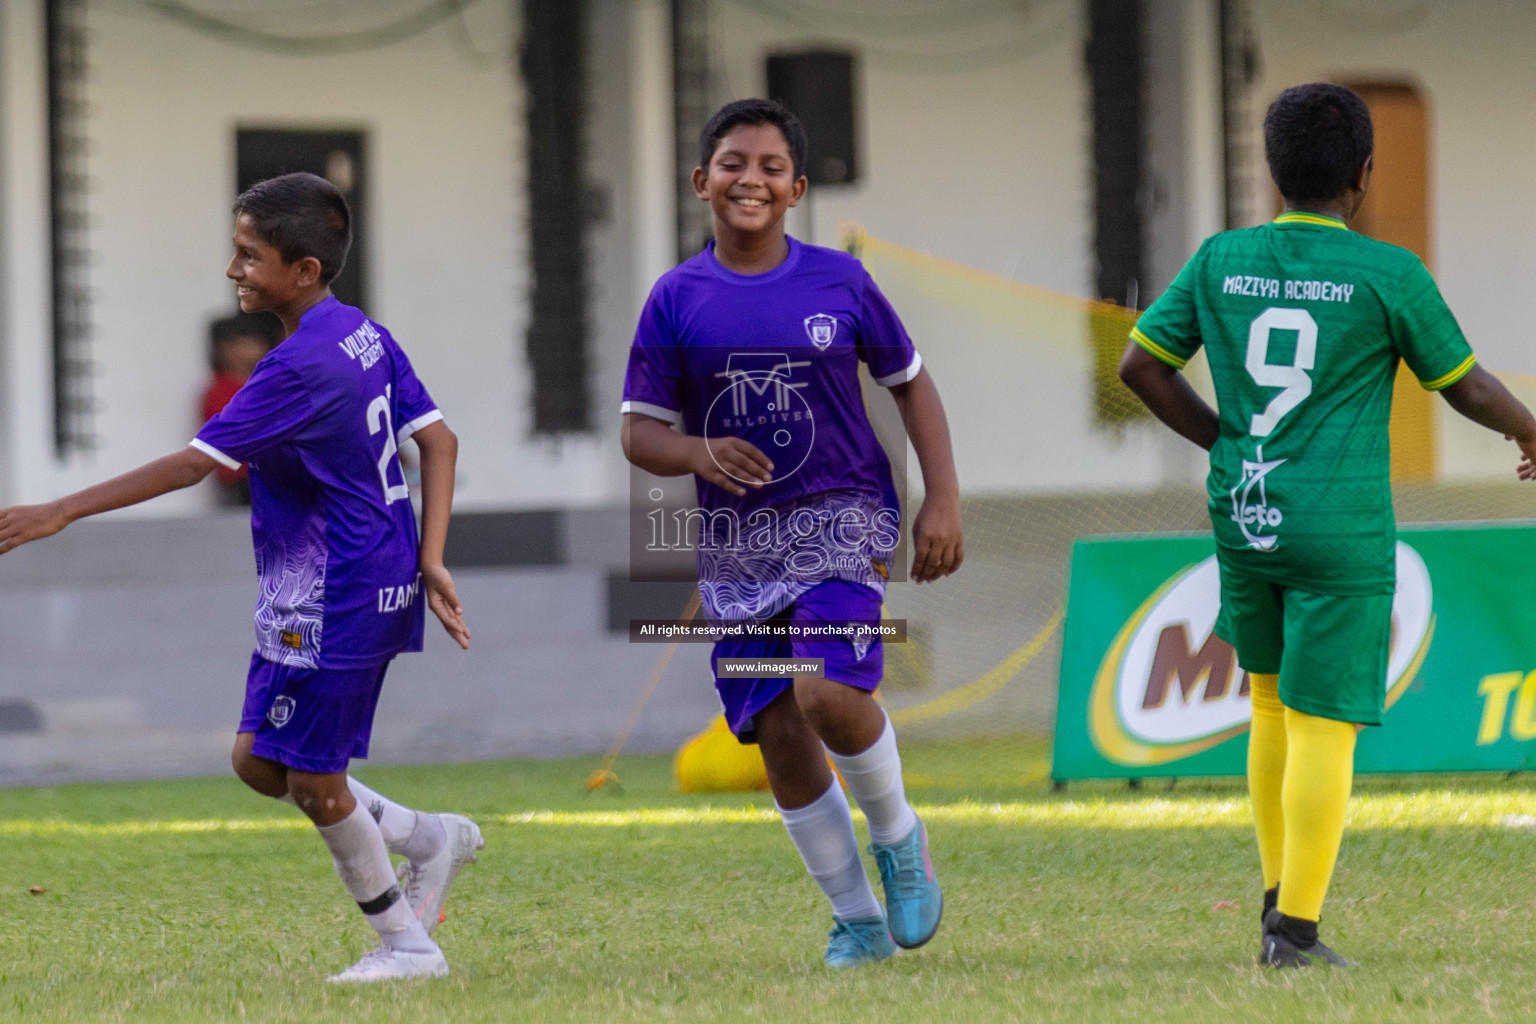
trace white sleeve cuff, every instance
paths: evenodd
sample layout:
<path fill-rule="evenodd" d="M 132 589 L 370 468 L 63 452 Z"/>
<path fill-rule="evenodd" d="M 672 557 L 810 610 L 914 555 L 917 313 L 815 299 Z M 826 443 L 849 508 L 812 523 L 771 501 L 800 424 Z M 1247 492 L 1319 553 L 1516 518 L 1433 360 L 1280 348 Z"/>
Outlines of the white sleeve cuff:
<path fill-rule="evenodd" d="M 905 369 L 882 377 L 875 378 L 875 384 L 884 387 L 890 387 L 909 382 L 917 376 L 922 367 L 921 355 L 914 350 L 913 360 Z"/>
<path fill-rule="evenodd" d="M 680 418 L 680 413 L 655 404 L 627 400 L 622 403 L 621 413 L 636 413 L 648 416 L 669 424 L 676 424 Z"/>
<path fill-rule="evenodd" d="M 194 438 L 190 443 L 189 446 L 204 453 L 230 470 L 239 470 L 243 464 L 237 460 L 227 455 L 198 438 Z"/>
<path fill-rule="evenodd" d="M 403 425 L 397 432 L 397 443 L 403 443 L 416 432 L 425 427 L 444 419 L 443 415 L 440 410 L 435 409 L 428 413 Z"/>

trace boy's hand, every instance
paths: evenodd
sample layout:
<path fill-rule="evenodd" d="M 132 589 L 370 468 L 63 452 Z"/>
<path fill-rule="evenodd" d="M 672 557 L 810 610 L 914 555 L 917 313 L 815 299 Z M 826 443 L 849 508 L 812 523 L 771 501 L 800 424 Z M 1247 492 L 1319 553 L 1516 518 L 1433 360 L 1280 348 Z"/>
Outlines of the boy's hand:
<path fill-rule="evenodd" d="M 471 634 L 462 617 L 463 608 L 458 598 L 451 575 L 441 564 L 421 567 L 423 583 L 427 593 L 428 606 L 440 621 L 450 636 L 464 649 L 468 650 Z"/>
<path fill-rule="evenodd" d="M 24 544 L 56 534 L 69 525 L 69 520 L 64 514 L 60 503 L 52 502 L 47 504 L 24 506 L 16 506 L 0 510 L 0 556 Z"/>
<path fill-rule="evenodd" d="M 1522 458 L 1517 466 L 1517 477 L 1522 480 L 1536 480 L 1536 436 L 1522 440 L 1506 433 L 1505 438 L 1516 443 L 1520 450 Z"/>
<path fill-rule="evenodd" d="M 914 555 L 911 577 L 916 583 L 929 582 L 953 573 L 960 567 L 964 556 L 959 497 L 938 498 L 926 496 L 913 525 Z"/>
<path fill-rule="evenodd" d="M 736 437 L 697 438 L 690 468 L 692 472 L 711 483 L 739 497 L 748 493 L 740 481 L 747 481 L 749 486 L 755 489 L 772 480 L 773 464 L 763 452 L 751 443 Z"/>

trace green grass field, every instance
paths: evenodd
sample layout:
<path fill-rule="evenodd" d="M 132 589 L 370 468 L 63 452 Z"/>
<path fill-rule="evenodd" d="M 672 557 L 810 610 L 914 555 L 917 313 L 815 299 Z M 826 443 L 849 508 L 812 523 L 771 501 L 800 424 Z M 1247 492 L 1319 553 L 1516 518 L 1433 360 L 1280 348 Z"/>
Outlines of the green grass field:
<path fill-rule="evenodd" d="M 0 838 L 7 853 L 0 941 L 0 1019 L 350 1021 L 636 1020 L 917 1021 L 1436 1021 L 1532 1019 L 1536 956 L 1531 897 L 1536 885 L 1536 786 L 1524 778 L 1423 778 L 1361 781 L 1323 929 L 1329 942 L 1364 965 L 1356 971 L 1277 973 L 1256 968 L 1258 878 L 1245 795 L 1235 780 L 1129 792 L 1122 784 L 1078 784 L 1062 795 L 1048 792 L 1044 742 L 908 745 L 909 790 L 929 824 L 948 904 L 943 929 L 928 947 L 858 971 L 831 973 L 819 961 L 830 916 L 763 795 L 685 797 L 672 793 L 668 758 L 635 756 L 618 762 L 624 791 L 579 795 L 593 760 L 366 769 L 359 776 L 405 802 L 474 814 L 490 846 L 460 880 L 439 937 L 454 971 L 444 981 L 338 989 L 323 980 L 368 949 L 371 934 L 337 882 L 321 843 L 296 813 L 224 779 L 0 790 Z"/>

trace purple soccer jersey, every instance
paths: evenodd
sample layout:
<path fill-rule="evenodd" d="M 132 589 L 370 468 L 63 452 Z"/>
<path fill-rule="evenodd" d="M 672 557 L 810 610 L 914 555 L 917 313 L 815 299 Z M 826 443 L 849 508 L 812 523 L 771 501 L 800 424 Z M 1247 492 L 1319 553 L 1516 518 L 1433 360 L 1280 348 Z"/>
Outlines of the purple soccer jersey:
<path fill-rule="evenodd" d="M 773 616 L 817 584 L 832 579 L 863 583 L 882 592 L 900 536 L 900 511 L 888 460 L 867 418 L 857 368 L 863 360 L 877 384 L 888 387 L 912 380 L 922 363 L 894 310 L 856 259 L 841 252 L 790 240 L 785 262 L 761 275 L 738 275 L 720 265 L 712 246 L 661 277 L 647 299 L 630 353 L 622 409 L 684 426 L 688 433 L 709 438 L 740 437 L 754 444 L 774 462 L 773 481 L 740 497 L 697 478 L 700 591 L 711 618 L 733 621 Z"/>
<path fill-rule="evenodd" d="M 425 617 L 418 573 L 418 541 L 414 512 L 398 455 L 398 443 L 442 417 L 393 337 L 358 310 L 329 297 L 304 313 L 298 330 L 259 363 L 253 375 L 227 406 L 201 429 L 192 445 L 230 468 L 250 465 L 253 534 L 260 590 L 256 611 L 257 654 L 270 661 L 301 668 L 352 669 L 381 664 L 400 652 L 421 650 Z"/>

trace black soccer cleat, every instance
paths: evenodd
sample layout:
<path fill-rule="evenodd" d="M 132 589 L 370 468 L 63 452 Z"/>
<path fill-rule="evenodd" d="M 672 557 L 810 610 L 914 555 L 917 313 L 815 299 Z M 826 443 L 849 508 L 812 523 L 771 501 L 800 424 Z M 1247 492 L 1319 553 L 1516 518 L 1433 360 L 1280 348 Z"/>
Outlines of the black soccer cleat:
<path fill-rule="evenodd" d="M 1278 968 L 1300 968 L 1316 965 L 1343 968 L 1359 966 L 1356 962 L 1346 959 L 1319 941 L 1305 948 L 1297 946 L 1283 936 L 1271 933 L 1266 935 L 1260 955 L 1260 961 L 1263 966 Z"/>
<path fill-rule="evenodd" d="M 1259 960 L 1261 965 L 1276 968 L 1301 968 L 1315 965 L 1329 967 L 1345 968 L 1359 966 L 1356 962 L 1346 959 L 1322 943 L 1316 936 L 1316 922 L 1284 916 L 1275 909 L 1265 915 L 1263 937 Z"/>

